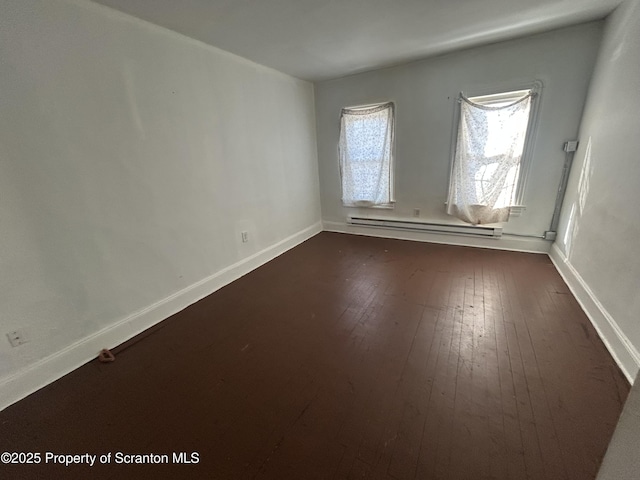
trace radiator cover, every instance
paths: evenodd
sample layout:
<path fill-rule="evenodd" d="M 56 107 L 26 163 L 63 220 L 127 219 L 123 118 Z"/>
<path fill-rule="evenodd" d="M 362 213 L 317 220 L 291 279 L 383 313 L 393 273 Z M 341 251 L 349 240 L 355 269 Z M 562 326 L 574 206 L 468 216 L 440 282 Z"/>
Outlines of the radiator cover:
<path fill-rule="evenodd" d="M 349 225 L 413 231 L 421 231 L 433 233 L 475 236 L 490 238 L 501 238 L 503 229 L 502 227 L 465 225 L 460 225 L 428 222 L 413 220 L 402 219 L 349 216 L 348 221 Z"/>

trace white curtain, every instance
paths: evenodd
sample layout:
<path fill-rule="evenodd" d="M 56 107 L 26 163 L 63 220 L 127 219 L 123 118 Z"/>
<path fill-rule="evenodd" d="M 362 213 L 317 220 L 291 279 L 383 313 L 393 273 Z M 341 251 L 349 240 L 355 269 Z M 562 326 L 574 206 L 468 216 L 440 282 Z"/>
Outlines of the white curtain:
<path fill-rule="evenodd" d="M 461 95 L 460 106 L 460 120 L 449 192 L 447 213 L 471 224 L 483 224 L 509 221 L 510 206 L 514 205 L 521 161 L 529 118 L 532 93 L 528 93 L 523 97 L 507 104 L 494 106 L 476 104 Z"/>
<path fill-rule="evenodd" d="M 339 154 L 342 185 L 342 198 L 343 204 L 351 206 L 362 206 L 389 205 L 393 200 L 392 163 L 394 127 L 394 111 L 393 102 L 370 107 L 350 108 L 342 110 L 339 146 Z"/>

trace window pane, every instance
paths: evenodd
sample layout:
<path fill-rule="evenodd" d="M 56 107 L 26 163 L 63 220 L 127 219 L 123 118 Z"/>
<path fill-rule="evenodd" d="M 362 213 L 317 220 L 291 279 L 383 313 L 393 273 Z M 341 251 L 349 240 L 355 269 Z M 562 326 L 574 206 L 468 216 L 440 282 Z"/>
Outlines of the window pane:
<path fill-rule="evenodd" d="M 477 104 L 472 100 L 462 99 L 460 110 L 460 121 L 448 203 L 448 213 L 472 224 L 502 222 L 508 220 L 509 207 L 515 204 L 520 168 L 531 110 L 531 96 L 529 91 L 523 98 L 520 92 L 513 92 L 514 96 L 507 93 L 487 96 L 487 105 Z"/>
<path fill-rule="evenodd" d="M 340 148 L 340 158 L 342 181 L 343 204 L 352 205 L 357 204 L 368 205 L 383 205 L 388 204 L 392 201 L 391 186 L 392 143 L 393 135 L 393 108 L 392 104 L 368 108 L 352 109 L 343 109 L 341 121 Z"/>

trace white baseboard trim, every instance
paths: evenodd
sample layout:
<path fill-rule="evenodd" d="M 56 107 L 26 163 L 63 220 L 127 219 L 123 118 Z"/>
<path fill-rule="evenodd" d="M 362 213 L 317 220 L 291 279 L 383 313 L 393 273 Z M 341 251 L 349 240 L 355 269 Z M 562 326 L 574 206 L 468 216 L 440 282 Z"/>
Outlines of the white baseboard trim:
<path fill-rule="evenodd" d="M 640 367 L 640 354 L 623 332 L 613 318 L 597 298 L 580 275 L 570 263 L 558 246 L 554 243 L 550 251 L 549 256 L 560 274 L 598 333 L 603 342 L 631 385 L 632 385 Z"/>
<path fill-rule="evenodd" d="M 520 237 L 503 236 L 499 238 L 488 238 L 450 234 L 412 231 L 405 231 L 389 228 L 350 225 L 344 222 L 323 221 L 323 227 L 325 231 L 386 238 L 462 246 L 466 246 L 531 253 L 537 253 L 548 254 L 551 242 L 543 239 Z"/>
<path fill-rule="evenodd" d="M 91 335 L 80 340 L 57 352 L 34 363 L 10 376 L 0 380 L 0 411 L 5 408 L 58 379 L 95 358 L 101 349 L 115 347 L 153 326 L 280 255 L 322 231 L 321 221 L 280 241 L 273 245 L 217 272 L 210 276 L 183 289 Z"/>

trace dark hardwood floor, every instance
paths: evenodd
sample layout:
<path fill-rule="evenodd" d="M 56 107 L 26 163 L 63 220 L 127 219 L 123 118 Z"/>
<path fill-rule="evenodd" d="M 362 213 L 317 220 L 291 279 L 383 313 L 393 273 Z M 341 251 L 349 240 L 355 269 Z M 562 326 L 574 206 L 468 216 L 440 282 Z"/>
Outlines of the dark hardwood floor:
<path fill-rule="evenodd" d="M 115 350 L 116 362 L 107 365 L 93 361 L 0 413 L 0 451 L 111 454 L 111 464 L 61 466 L 42 463 L 38 465 L 0 465 L 0 479 L 112 478 L 311 479 L 373 478 L 378 479 L 594 479 L 630 387 L 547 256 L 501 251 L 322 233 Z M 116 452 L 168 454 L 170 464 L 144 465 L 114 463 Z M 173 464 L 172 452 L 198 452 L 198 464 Z"/>

